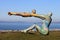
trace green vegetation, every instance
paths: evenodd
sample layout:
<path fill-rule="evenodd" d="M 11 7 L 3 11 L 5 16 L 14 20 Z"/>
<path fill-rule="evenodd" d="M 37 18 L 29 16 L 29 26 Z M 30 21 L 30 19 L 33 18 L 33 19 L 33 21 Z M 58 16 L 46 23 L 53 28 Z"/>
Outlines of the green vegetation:
<path fill-rule="evenodd" d="M 27 34 L 19 32 L 0 32 L 0 40 L 60 40 L 60 31 L 51 31 L 50 30 L 49 35 L 44 35 L 37 33 L 31 34 L 27 33 Z"/>

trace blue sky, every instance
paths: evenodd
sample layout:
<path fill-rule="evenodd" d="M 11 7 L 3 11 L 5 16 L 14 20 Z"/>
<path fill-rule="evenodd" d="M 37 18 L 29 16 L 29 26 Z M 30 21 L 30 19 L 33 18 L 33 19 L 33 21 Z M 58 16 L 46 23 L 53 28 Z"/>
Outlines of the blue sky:
<path fill-rule="evenodd" d="M 54 13 L 53 14 L 52 18 L 54 22 L 60 21 L 60 17 L 59 19 L 60 15 L 60 0 L 0 0 L 0 21 L 41 21 L 37 18 L 33 18 L 35 17 L 29 18 L 23 18 L 19 16 L 10 16 L 9 17 L 8 12 L 31 12 L 33 10 L 31 9 L 36 9 L 38 15 L 39 14 L 48 14 L 50 12 Z"/>

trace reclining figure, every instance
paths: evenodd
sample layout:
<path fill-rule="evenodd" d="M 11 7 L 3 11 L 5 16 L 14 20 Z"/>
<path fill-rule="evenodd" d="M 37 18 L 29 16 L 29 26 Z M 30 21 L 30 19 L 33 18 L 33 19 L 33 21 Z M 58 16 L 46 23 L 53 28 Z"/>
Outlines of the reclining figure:
<path fill-rule="evenodd" d="M 52 20 L 51 15 L 52 17 L 52 13 L 50 13 L 46 15 L 36 14 L 36 10 L 32 10 L 32 12 L 31 13 L 25 12 L 18 12 L 20 13 L 16 12 L 8 12 L 8 15 L 13 15 L 25 17 L 36 17 L 42 19 L 43 23 L 42 22 L 42 27 L 41 27 L 36 24 L 35 24 L 28 28 L 24 30 L 22 30 L 20 31 L 25 33 L 29 31 L 29 30 L 33 30 L 35 27 L 38 32 L 39 30 L 39 33 L 46 35 L 49 33 L 49 26 Z"/>

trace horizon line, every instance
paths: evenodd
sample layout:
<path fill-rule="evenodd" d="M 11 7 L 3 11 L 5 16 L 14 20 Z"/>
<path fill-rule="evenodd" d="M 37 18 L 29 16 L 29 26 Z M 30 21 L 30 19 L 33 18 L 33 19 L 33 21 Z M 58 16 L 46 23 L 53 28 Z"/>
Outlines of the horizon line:
<path fill-rule="evenodd" d="M 36 22 L 34 21 L 0 21 L 1 22 Z M 55 22 L 58 23 L 56 22 L 60 23 L 60 21 L 53 21 L 51 22 Z M 37 21 L 40 22 L 42 21 Z"/>

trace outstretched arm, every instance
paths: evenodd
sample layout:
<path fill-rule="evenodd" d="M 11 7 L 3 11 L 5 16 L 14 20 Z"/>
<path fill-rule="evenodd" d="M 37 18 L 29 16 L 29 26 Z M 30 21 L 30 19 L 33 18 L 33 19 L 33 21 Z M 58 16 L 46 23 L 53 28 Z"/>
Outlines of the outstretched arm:
<path fill-rule="evenodd" d="M 36 17 L 44 20 L 45 19 L 49 21 L 50 21 L 50 18 L 52 14 L 51 13 L 47 15 L 42 15 L 34 13 L 32 13 L 22 12 L 16 13 L 18 12 L 8 12 L 8 15 L 13 15 L 25 17 Z"/>
<path fill-rule="evenodd" d="M 30 13 L 24 12 L 18 12 L 20 13 L 16 12 L 8 12 L 8 15 L 13 15 L 17 16 L 28 17 L 35 17 L 40 18 L 44 18 L 44 16 L 39 14 Z"/>
<path fill-rule="evenodd" d="M 13 15 L 18 16 L 27 17 L 31 17 L 31 14 L 26 12 L 22 12 L 16 13 L 18 12 L 8 12 L 8 15 Z"/>

